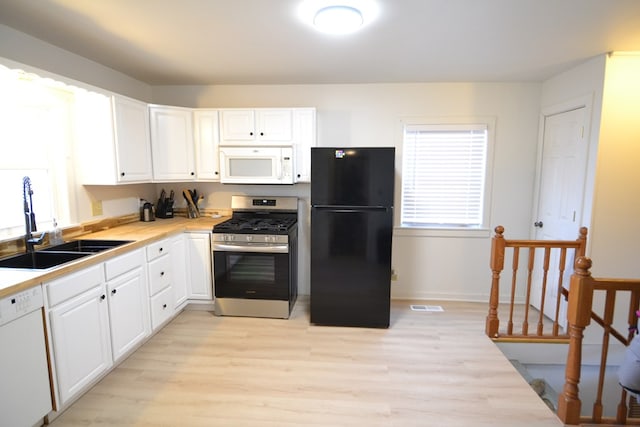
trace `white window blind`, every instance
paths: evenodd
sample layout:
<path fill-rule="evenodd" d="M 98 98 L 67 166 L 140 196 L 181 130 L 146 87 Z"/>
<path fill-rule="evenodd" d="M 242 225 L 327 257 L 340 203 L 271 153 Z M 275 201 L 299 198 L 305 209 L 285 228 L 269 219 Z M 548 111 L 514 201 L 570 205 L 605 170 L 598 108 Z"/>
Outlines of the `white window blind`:
<path fill-rule="evenodd" d="M 483 224 L 484 196 L 488 141 L 488 128 L 486 124 L 449 124 L 445 125 L 406 125 L 404 130 L 402 176 L 402 195 L 401 218 L 402 226 L 411 227 L 446 226 L 463 227 L 479 226 Z"/>

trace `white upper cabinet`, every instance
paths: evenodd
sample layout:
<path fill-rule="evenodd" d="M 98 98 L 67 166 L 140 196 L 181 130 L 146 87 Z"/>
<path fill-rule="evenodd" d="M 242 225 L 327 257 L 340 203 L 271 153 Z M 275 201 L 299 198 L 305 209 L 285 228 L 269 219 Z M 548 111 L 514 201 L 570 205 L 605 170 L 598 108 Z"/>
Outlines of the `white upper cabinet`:
<path fill-rule="evenodd" d="M 109 185 L 133 183 L 150 182 L 152 178 L 151 151 L 149 128 L 148 104 L 118 95 L 109 96 L 88 92 L 77 96 L 76 101 L 75 149 L 76 163 L 81 183 L 87 185 Z"/>
<path fill-rule="evenodd" d="M 149 109 L 150 113 L 152 154 L 153 164 L 153 179 L 160 182 L 175 181 L 191 181 L 196 179 L 193 130 L 193 110 L 188 108 L 151 105 Z"/>
<path fill-rule="evenodd" d="M 142 182 L 149 181 L 152 177 L 151 150 L 149 128 L 149 115 L 146 103 L 115 95 L 112 99 L 113 105 L 113 113 L 115 121 L 115 132 L 117 167 L 117 172 L 120 182 Z"/>
<path fill-rule="evenodd" d="M 220 110 L 220 145 L 245 145 L 252 142 L 256 142 L 266 145 L 291 145 L 293 140 L 293 109 L 285 108 L 265 108 L 261 109 L 228 109 Z"/>
<path fill-rule="evenodd" d="M 218 150 L 219 144 L 219 124 L 218 111 L 211 109 L 194 109 L 195 143 L 196 179 L 199 181 L 220 181 L 219 164 L 219 154 Z"/>
<path fill-rule="evenodd" d="M 316 112 L 315 108 L 300 108 L 294 110 L 294 183 L 310 182 L 311 178 L 311 147 L 316 146 Z"/>

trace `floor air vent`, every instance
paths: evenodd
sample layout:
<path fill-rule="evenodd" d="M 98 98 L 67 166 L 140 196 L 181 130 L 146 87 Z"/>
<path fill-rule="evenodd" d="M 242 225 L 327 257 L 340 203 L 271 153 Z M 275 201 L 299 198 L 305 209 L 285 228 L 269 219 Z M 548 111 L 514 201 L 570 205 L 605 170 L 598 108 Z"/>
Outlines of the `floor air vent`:
<path fill-rule="evenodd" d="M 427 305 L 410 305 L 410 307 L 412 311 L 431 312 L 442 312 L 444 311 L 442 307 L 441 306 Z"/>

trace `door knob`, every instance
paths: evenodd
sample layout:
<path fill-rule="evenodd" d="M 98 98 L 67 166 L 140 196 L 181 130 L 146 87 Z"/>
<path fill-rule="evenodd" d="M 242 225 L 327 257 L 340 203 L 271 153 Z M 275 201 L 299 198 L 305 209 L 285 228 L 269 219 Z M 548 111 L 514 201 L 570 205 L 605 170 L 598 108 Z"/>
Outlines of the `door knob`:
<path fill-rule="evenodd" d="M 534 226 L 538 228 L 542 228 L 543 226 L 543 222 L 541 221 L 536 221 L 535 223 L 534 221 Z"/>

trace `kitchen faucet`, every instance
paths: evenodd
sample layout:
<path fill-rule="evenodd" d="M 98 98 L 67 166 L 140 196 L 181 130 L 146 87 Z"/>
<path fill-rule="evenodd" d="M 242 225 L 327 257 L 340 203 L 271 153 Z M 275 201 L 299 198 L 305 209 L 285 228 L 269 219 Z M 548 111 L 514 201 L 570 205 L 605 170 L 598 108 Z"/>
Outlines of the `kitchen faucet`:
<path fill-rule="evenodd" d="M 25 228 L 26 232 L 25 237 L 25 242 L 26 252 L 29 253 L 34 252 L 34 246 L 42 244 L 47 233 L 42 233 L 39 238 L 33 238 L 33 232 L 37 231 L 37 227 L 35 218 L 35 214 L 33 211 L 33 203 L 32 199 L 33 191 L 31 187 L 31 179 L 26 175 L 23 179 L 24 214 L 25 218 Z"/>

